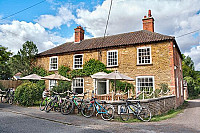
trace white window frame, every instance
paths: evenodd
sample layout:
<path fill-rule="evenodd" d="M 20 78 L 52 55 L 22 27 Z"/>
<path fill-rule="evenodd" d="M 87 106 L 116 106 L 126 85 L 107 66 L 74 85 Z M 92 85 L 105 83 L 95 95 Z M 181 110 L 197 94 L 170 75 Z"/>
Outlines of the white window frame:
<path fill-rule="evenodd" d="M 137 65 L 141 65 L 152 64 L 152 60 L 151 47 L 150 46 L 148 47 L 138 47 L 137 50 Z M 139 63 L 139 50 L 142 49 L 148 49 L 149 47 L 150 51 L 150 63 Z"/>
<path fill-rule="evenodd" d="M 75 88 L 74 85 L 74 80 L 76 80 L 83 79 L 83 92 L 84 94 L 84 78 L 78 77 L 79 78 L 74 78 L 72 81 L 72 88 L 73 92 L 75 92 L 74 89 Z M 83 94 L 78 94 L 78 95 L 82 95 Z M 77 88 L 78 88 L 78 87 L 77 86 Z M 80 87 L 79 86 L 79 88 L 80 88 Z"/>
<path fill-rule="evenodd" d="M 111 50 L 107 51 L 107 68 L 108 67 L 113 67 L 118 66 L 118 50 Z M 108 54 L 111 52 L 116 52 L 117 54 L 117 64 L 115 65 L 109 65 L 108 59 L 109 60 L 108 56 L 109 58 Z"/>
<path fill-rule="evenodd" d="M 180 67 L 180 71 L 182 71 L 182 61 L 180 57 L 179 59 Z"/>
<path fill-rule="evenodd" d="M 50 71 L 57 70 L 58 70 L 58 56 L 52 56 L 54 57 L 50 57 L 49 64 L 49 69 Z M 51 69 L 51 64 L 57 64 L 57 68 L 55 69 Z M 51 63 L 51 59 L 52 59 L 55 58 L 57 59 L 57 63 Z"/>
<path fill-rule="evenodd" d="M 183 80 L 181 80 L 181 96 L 183 96 Z"/>
<path fill-rule="evenodd" d="M 177 98 L 179 98 L 179 81 L 178 76 L 176 81 L 177 83 Z"/>
<path fill-rule="evenodd" d="M 81 54 L 75 54 L 73 57 L 73 69 L 83 69 L 83 56 L 85 55 Z M 82 63 L 81 65 L 80 63 L 81 67 L 77 68 L 75 68 L 75 56 L 77 56 L 80 55 L 82 56 Z"/>
<path fill-rule="evenodd" d="M 97 91 L 98 87 L 97 89 L 97 82 L 98 84 L 99 80 L 101 81 L 99 82 L 105 82 L 106 84 L 106 94 L 109 94 L 109 88 L 110 84 L 109 86 L 109 80 L 102 81 L 102 79 L 101 79 L 97 80 L 99 79 L 95 79 L 95 83 L 94 90 L 95 94 L 100 95 L 106 95 L 104 94 L 98 94 L 98 89 Z"/>
<path fill-rule="evenodd" d="M 155 91 L 155 83 L 154 76 L 137 76 L 136 79 L 136 93 L 138 96 L 138 86 L 139 88 L 138 83 L 138 79 L 141 78 L 152 78 L 153 82 L 153 91 Z"/>
<path fill-rule="evenodd" d="M 53 85 L 51 85 L 51 81 L 55 81 L 55 86 L 58 84 L 59 83 L 55 80 L 49 80 L 49 90 L 53 90 L 52 89 L 51 87 L 53 86 L 54 87 Z"/>

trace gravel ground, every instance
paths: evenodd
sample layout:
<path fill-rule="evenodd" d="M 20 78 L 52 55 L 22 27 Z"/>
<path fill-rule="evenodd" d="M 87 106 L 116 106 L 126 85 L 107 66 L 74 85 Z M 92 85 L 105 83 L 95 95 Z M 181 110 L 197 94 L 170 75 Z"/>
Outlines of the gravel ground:
<path fill-rule="evenodd" d="M 189 100 L 189 106 L 185 111 L 174 118 L 166 120 L 159 122 L 150 122 L 146 123 L 142 122 L 138 123 L 124 123 L 109 121 L 104 121 L 95 117 L 90 118 L 86 118 L 82 116 L 78 115 L 67 115 L 65 116 L 59 113 L 53 111 L 49 113 L 42 112 L 36 107 L 28 108 L 5 104 L 0 103 L 0 133 L 19 133 L 17 132 L 24 133 L 28 133 L 26 132 L 32 133 L 39 132 L 44 133 L 49 132 L 47 133 L 62 132 L 93 132 L 97 133 L 104 132 L 115 132 L 119 133 L 134 132 L 145 133 L 152 132 L 150 133 L 159 132 L 178 132 L 183 133 L 200 132 L 200 99 L 195 100 Z"/>

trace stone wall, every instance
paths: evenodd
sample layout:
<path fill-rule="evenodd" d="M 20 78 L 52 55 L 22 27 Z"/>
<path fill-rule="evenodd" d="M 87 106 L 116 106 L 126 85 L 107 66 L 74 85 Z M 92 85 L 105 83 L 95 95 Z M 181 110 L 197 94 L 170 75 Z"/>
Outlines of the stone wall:
<path fill-rule="evenodd" d="M 164 113 L 166 113 L 172 109 L 176 108 L 176 96 L 174 95 L 170 96 L 166 96 L 158 98 L 148 99 L 144 100 L 140 100 L 142 106 L 144 106 L 150 109 L 152 115 L 160 115 Z M 115 110 L 115 117 L 119 117 L 118 112 L 118 106 L 126 103 L 121 101 L 116 101 L 118 102 L 113 102 L 109 103 L 112 104 L 114 106 Z M 133 103 L 136 100 L 132 100 Z"/>

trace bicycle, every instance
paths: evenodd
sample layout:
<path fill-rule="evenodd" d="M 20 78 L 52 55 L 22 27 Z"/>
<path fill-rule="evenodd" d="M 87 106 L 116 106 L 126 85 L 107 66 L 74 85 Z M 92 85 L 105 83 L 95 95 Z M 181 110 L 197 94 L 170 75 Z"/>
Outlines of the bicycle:
<path fill-rule="evenodd" d="M 51 100 L 51 97 L 48 97 L 48 96 L 42 100 L 40 104 L 40 110 L 43 111 L 47 108 L 46 107 Z"/>
<path fill-rule="evenodd" d="M 4 103 L 2 102 L 9 103 L 11 106 L 13 104 L 14 100 L 14 91 L 11 87 L 11 89 L 9 89 L 6 91 L 1 91 L 1 93 L 3 93 L 1 97 L 1 102 Z M 4 96 L 4 101 L 3 99 Z"/>
<path fill-rule="evenodd" d="M 91 117 L 94 113 L 96 109 L 97 112 L 96 117 L 99 114 L 101 114 L 102 119 L 105 120 L 111 120 L 114 116 L 114 108 L 113 106 L 109 104 L 105 105 L 103 105 L 107 103 L 104 101 L 102 101 L 101 105 L 96 99 L 98 98 L 94 98 L 93 95 L 90 101 L 90 103 L 86 104 L 83 106 L 81 111 L 82 111 L 83 116 L 87 117 L 87 118 Z"/>
<path fill-rule="evenodd" d="M 62 95 L 66 93 L 67 91 L 62 93 L 58 93 L 53 91 L 54 94 L 57 94 L 53 96 L 50 100 L 46 106 L 45 111 L 45 112 L 49 113 L 48 112 L 54 108 L 54 111 L 58 111 L 61 110 L 61 105 L 63 101 L 62 100 L 61 96 L 59 95 Z"/>
<path fill-rule="evenodd" d="M 67 115 L 74 111 L 75 107 L 76 106 L 78 110 L 78 114 L 81 110 L 83 105 L 85 104 L 84 99 L 84 98 L 87 93 L 88 92 L 84 93 L 83 94 L 82 99 L 76 96 L 77 94 L 78 96 L 78 93 L 70 92 L 70 94 L 73 94 L 72 100 L 67 97 L 67 99 L 63 101 L 62 105 L 61 106 L 61 112 L 63 115 Z"/>
<path fill-rule="evenodd" d="M 147 122 L 151 120 L 151 113 L 149 109 L 140 105 L 140 101 L 135 101 L 135 104 L 131 103 L 130 99 L 131 101 L 132 99 L 130 98 L 126 100 L 126 104 L 122 105 L 121 104 L 120 111 L 120 117 L 123 121 L 127 121 L 129 118 L 130 113 L 131 113 L 135 116 L 140 120 L 145 121 L 143 122 Z"/>

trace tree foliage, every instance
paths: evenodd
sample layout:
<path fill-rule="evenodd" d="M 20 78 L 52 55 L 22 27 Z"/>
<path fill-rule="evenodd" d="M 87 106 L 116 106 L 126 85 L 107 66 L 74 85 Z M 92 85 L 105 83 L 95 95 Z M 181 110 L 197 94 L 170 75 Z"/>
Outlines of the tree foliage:
<path fill-rule="evenodd" d="M 38 52 L 37 46 L 31 41 L 27 41 L 22 45 L 22 49 L 19 50 L 17 54 L 18 55 L 13 56 L 10 60 L 9 62 L 11 70 L 12 70 L 13 74 L 18 73 L 16 72 L 21 72 L 23 77 L 24 76 L 25 76 L 30 74 L 34 65 L 35 56 Z"/>
<path fill-rule="evenodd" d="M 0 79 L 6 80 L 7 79 L 11 77 L 11 73 L 9 67 L 8 68 L 9 64 L 8 66 L 8 61 L 10 57 L 12 54 L 10 51 L 7 51 L 7 48 L 0 45 Z"/>
<path fill-rule="evenodd" d="M 189 95 L 190 97 L 195 96 L 197 96 L 200 92 L 200 73 L 199 71 L 195 71 L 194 63 L 190 57 L 188 56 L 182 55 L 183 59 L 182 65 L 183 73 L 184 80 L 188 81 L 187 82 Z"/>

